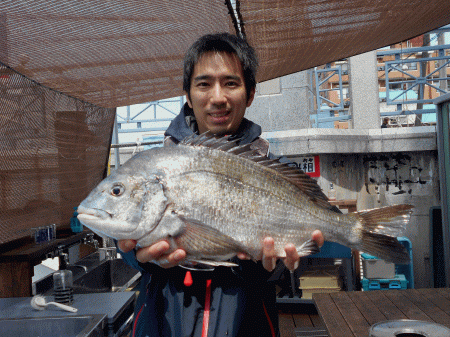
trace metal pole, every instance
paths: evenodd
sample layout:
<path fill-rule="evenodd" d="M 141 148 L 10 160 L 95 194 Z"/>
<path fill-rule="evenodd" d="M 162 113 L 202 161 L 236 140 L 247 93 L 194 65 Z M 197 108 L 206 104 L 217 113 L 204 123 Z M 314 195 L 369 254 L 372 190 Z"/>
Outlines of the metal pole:
<path fill-rule="evenodd" d="M 437 98 L 434 102 L 437 106 L 437 141 L 438 149 L 439 169 L 440 185 L 441 201 L 442 223 L 442 228 L 443 244 L 445 267 L 444 265 L 446 287 L 450 287 L 450 225 L 449 221 L 450 209 L 450 156 L 449 145 L 450 131 L 449 127 L 450 107 L 450 93 Z"/>
<path fill-rule="evenodd" d="M 118 133 L 118 129 L 117 114 L 116 112 L 115 122 L 114 120 L 113 139 L 113 144 L 117 145 L 118 143 L 119 145 Z M 115 166 L 115 170 L 117 170 L 120 166 L 120 161 L 119 148 L 115 148 L 114 150 Z"/>
<path fill-rule="evenodd" d="M 428 75 L 428 71 L 427 67 L 428 63 L 426 61 L 424 62 L 419 62 L 420 68 L 420 75 L 421 83 L 419 84 L 418 97 L 419 100 L 423 100 L 425 97 L 425 85 L 426 81 L 424 81 Z M 424 34 L 423 37 L 423 46 L 429 46 L 430 44 L 430 35 L 428 34 Z M 419 126 L 423 124 L 421 122 L 422 118 L 422 114 L 417 114 L 416 116 L 414 126 Z M 428 52 L 424 51 L 420 57 L 421 58 L 428 58 Z M 417 110 L 422 110 L 423 108 L 423 103 L 417 103 Z M 428 99 L 430 98 L 429 96 Z"/>
<path fill-rule="evenodd" d="M 445 79 L 439 81 L 439 88 L 446 91 L 448 90 L 447 83 L 447 79 Z M 438 39 L 438 45 L 444 45 L 445 43 L 445 36 L 443 32 L 439 34 Z M 439 77 L 442 78 L 447 78 L 446 67 L 442 67 L 439 71 Z M 439 60 L 438 63 L 439 67 L 443 66 L 445 64 L 446 60 Z M 445 52 L 444 50 L 440 50 L 439 52 L 439 56 L 445 56 Z"/>

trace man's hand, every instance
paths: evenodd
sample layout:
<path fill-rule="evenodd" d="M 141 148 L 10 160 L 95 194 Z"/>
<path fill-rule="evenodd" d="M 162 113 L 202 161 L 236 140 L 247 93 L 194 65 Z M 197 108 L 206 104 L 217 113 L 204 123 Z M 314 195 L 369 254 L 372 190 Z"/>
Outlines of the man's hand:
<path fill-rule="evenodd" d="M 298 267 L 300 258 L 296 250 L 296 247 L 292 244 L 287 244 L 285 247 L 286 256 L 287 257 L 283 259 L 283 261 L 285 265 L 290 271 L 294 271 Z M 322 234 L 321 231 L 317 230 L 312 233 L 312 237 L 311 239 L 316 242 L 319 247 L 321 247 L 324 243 L 324 239 Z M 271 269 L 275 268 L 275 266 Z"/>
<path fill-rule="evenodd" d="M 274 240 L 270 237 L 266 237 L 263 242 L 263 252 L 262 263 L 265 269 L 270 272 L 274 269 L 276 265 L 277 257 L 275 253 L 274 244 Z M 300 258 L 296 250 L 296 247 L 292 244 L 287 244 L 285 247 L 286 256 L 283 261 L 287 268 L 292 271 L 296 269 L 298 266 Z M 318 229 L 312 233 L 312 240 L 316 242 L 320 248 L 324 244 L 324 239 L 322 234 Z M 241 253 L 237 256 L 242 259 L 247 259 L 248 257 L 244 254 Z"/>
<path fill-rule="evenodd" d="M 170 246 L 167 241 L 160 241 L 150 246 L 138 249 L 136 253 L 136 258 L 139 262 L 143 263 L 150 262 L 155 262 L 159 265 L 164 268 L 168 268 L 173 267 L 177 265 L 186 258 L 186 253 L 183 249 L 178 249 L 172 252 L 168 253 Z M 120 240 L 117 247 L 125 253 L 129 252 L 136 247 L 136 240 Z"/>

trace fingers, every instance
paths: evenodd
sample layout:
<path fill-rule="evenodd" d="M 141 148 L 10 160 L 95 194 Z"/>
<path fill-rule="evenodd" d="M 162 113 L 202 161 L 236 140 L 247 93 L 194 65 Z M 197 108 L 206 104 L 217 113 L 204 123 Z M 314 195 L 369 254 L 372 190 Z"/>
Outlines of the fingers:
<path fill-rule="evenodd" d="M 173 267 L 177 265 L 186 258 L 186 253 L 183 249 L 178 249 L 174 251 L 169 253 L 170 247 L 169 243 L 166 241 L 161 241 L 156 243 L 151 246 L 139 249 L 136 253 L 136 258 L 139 262 L 143 263 L 150 262 L 155 262 L 164 268 L 168 268 Z"/>
<path fill-rule="evenodd" d="M 276 265 L 276 261 L 277 259 L 275 251 L 274 242 L 273 238 L 269 237 L 266 237 L 263 242 L 263 252 L 262 263 L 264 268 L 268 271 L 273 271 Z"/>
<path fill-rule="evenodd" d="M 286 258 L 282 259 L 285 265 L 290 271 L 294 271 L 297 267 L 298 268 L 300 257 L 297 252 L 297 251 L 296 247 L 292 244 L 287 244 L 284 249 L 286 253 Z"/>
<path fill-rule="evenodd" d="M 322 232 L 318 230 L 315 230 L 312 234 L 312 240 L 316 242 L 320 248 L 321 247 L 322 247 L 324 243 L 324 238 Z"/>
<path fill-rule="evenodd" d="M 250 256 L 246 255 L 248 254 L 242 253 L 238 253 L 237 256 L 239 259 L 244 260 L 250 260 Z"/>
<path fill-rule="evenodd" d="M 122 252 L 127 253 L 134 249 L 136 246 L 136 241 L 134 240 L 120 240 L 117 242 L 118 246 L 118 247 Z"/>

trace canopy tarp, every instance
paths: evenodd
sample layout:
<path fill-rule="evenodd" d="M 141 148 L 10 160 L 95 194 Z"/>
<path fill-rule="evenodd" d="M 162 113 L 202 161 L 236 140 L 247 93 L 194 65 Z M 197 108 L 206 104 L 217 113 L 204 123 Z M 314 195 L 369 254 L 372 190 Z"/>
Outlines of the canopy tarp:
<path fill-rule="evenodd" d="M 309 0 L 295 1 L 277 0 L 236 0 L 237 15 L 230 15 L 230 2 L 222 0 L 195 1 L 171 0 L 81 0 L 3 0 L 0 4 L 0 61 L 39 83 L 68 95 L 102 107 L 115 107 L 152 101 L 181 95 L 182 61 L 186 49 L 199 35 L 223 31 L 235 32 L 234 17 L 239 20 L 244 34 L 257 51 L 260 61 L 258 81 L 267 80 L 389 45 L 421 34 L 450 23 L 450 0 Z"/>

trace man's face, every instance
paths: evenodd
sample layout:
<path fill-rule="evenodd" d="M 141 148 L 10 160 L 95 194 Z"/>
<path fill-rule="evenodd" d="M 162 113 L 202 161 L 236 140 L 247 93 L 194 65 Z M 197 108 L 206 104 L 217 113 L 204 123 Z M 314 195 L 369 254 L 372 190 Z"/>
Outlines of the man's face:
<path fill-rule="evenodd" d="M 237 56 L 234 54 L 227 53 L 207 52 L 201 56 L 194 68 L 191 80 L 190 99 L 188 95 L 187 101 L 188 105 L 193 109 L 197 122 L 200 134 L 209 130 L 216 134 L 232 134 L 237 130 L 244 116 L 246 108 L 250 106 L 253 100 L 255 92 L 252 90 L 247 97 L 242 66 Z"/>

